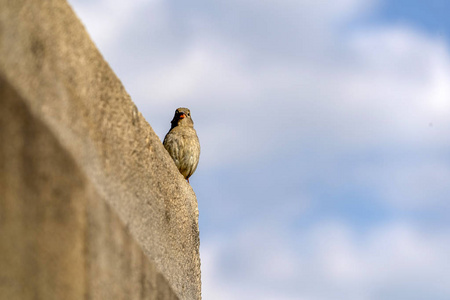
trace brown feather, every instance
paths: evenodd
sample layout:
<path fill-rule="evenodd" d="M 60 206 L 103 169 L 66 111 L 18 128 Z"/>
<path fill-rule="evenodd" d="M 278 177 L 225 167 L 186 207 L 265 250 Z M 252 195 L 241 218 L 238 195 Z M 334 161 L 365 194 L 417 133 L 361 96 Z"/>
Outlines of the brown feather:
<path fill-rule="evenodd" d="M 178 169 L 185 179 L 188 179 L 195 171 L 199 162 L 200 148 L 199 140 L 195 130 L 193 127 L 194 124 L 190 114 L 190 110 L 186 108 L 178 108 L 175 112 L 174 118 L 171 122 L 171 128 L 164 138 L 163 144 L 165 148 L 174 161 Z M 184 117 L 180 116 L 184 115 Z"/>

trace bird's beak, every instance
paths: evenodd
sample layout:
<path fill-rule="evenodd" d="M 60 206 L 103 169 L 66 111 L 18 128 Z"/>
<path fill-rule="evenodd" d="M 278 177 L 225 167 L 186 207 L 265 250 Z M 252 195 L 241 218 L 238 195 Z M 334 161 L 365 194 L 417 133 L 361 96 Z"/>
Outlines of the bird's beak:
<path fill-rule="evenodd" d="M 180 113 L 179 118 L 179 119 L 183 119 L 187 116 L 183 113 Z"/>

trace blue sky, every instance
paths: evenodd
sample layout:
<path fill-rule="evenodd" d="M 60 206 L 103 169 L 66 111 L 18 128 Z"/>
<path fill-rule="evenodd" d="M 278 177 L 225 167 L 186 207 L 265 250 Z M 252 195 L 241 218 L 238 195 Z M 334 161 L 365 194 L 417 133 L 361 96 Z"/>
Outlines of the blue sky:
<path fill-rule="evenodd" d="M 69 0 L 100 50 L 121 80 L 135 103 L 161 139 L 169 129 L 174 110 L 182 105 L 190 108 L 202 146 L 200 165 L 190 181 L 199 201 L 200 219 L 203 299 L 302 299 L 307 300 L 340 299 L 351 300 L 450 299 L 450 22 L 447 15 L 450 5 L 447 1 L 385 1 L 369 0 L 301 1 L 283 0 L 173 1 L 155 0 L 151 1 Z"/>
<path fill-rule="evenodd" d="M 442 0 L 418 1 L 398 0 L 396 1 L 383 1 L 382 8 L 378 14 L 378 16 L 381 20 L 394 23 L 399 22 L 406 22 L 415 27 L 419 27 L 421 29 L 427 30 L 429 34 L 436 34 L 450 36 L 450 22 L 448 18 L 448 12 L 450 9 L 450 2 Z"/>

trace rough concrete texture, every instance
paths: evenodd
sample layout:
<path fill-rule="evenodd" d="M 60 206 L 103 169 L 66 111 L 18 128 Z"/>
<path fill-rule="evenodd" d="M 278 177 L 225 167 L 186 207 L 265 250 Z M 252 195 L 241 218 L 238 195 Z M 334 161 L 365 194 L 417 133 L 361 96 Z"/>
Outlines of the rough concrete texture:
<path fill-rule="evenodd" d="M 67 3 L 62 0 L 0 0 L 0 299 L 200 299 L 200 269 L 197 201 L 194 192 L 178 171 L 156 135 L 137 109 L 119 81 L 87 35 L 83 27 Z"/>

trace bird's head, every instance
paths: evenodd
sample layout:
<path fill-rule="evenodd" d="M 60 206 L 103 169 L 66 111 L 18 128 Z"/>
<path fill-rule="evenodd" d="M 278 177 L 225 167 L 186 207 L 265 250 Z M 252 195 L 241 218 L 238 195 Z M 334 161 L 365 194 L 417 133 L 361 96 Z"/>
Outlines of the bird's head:
<path fill-rule="evenodd" d="M 172 128 L 173 128 L 177 126 L 182 126 L 193 127 L 193 123 L 194 124 L 190 114 L 190 110 L 187 108 L 178 108 L 177 110 L 176 108 L 175 114 L 172 121 L 171 120 Z"/>

